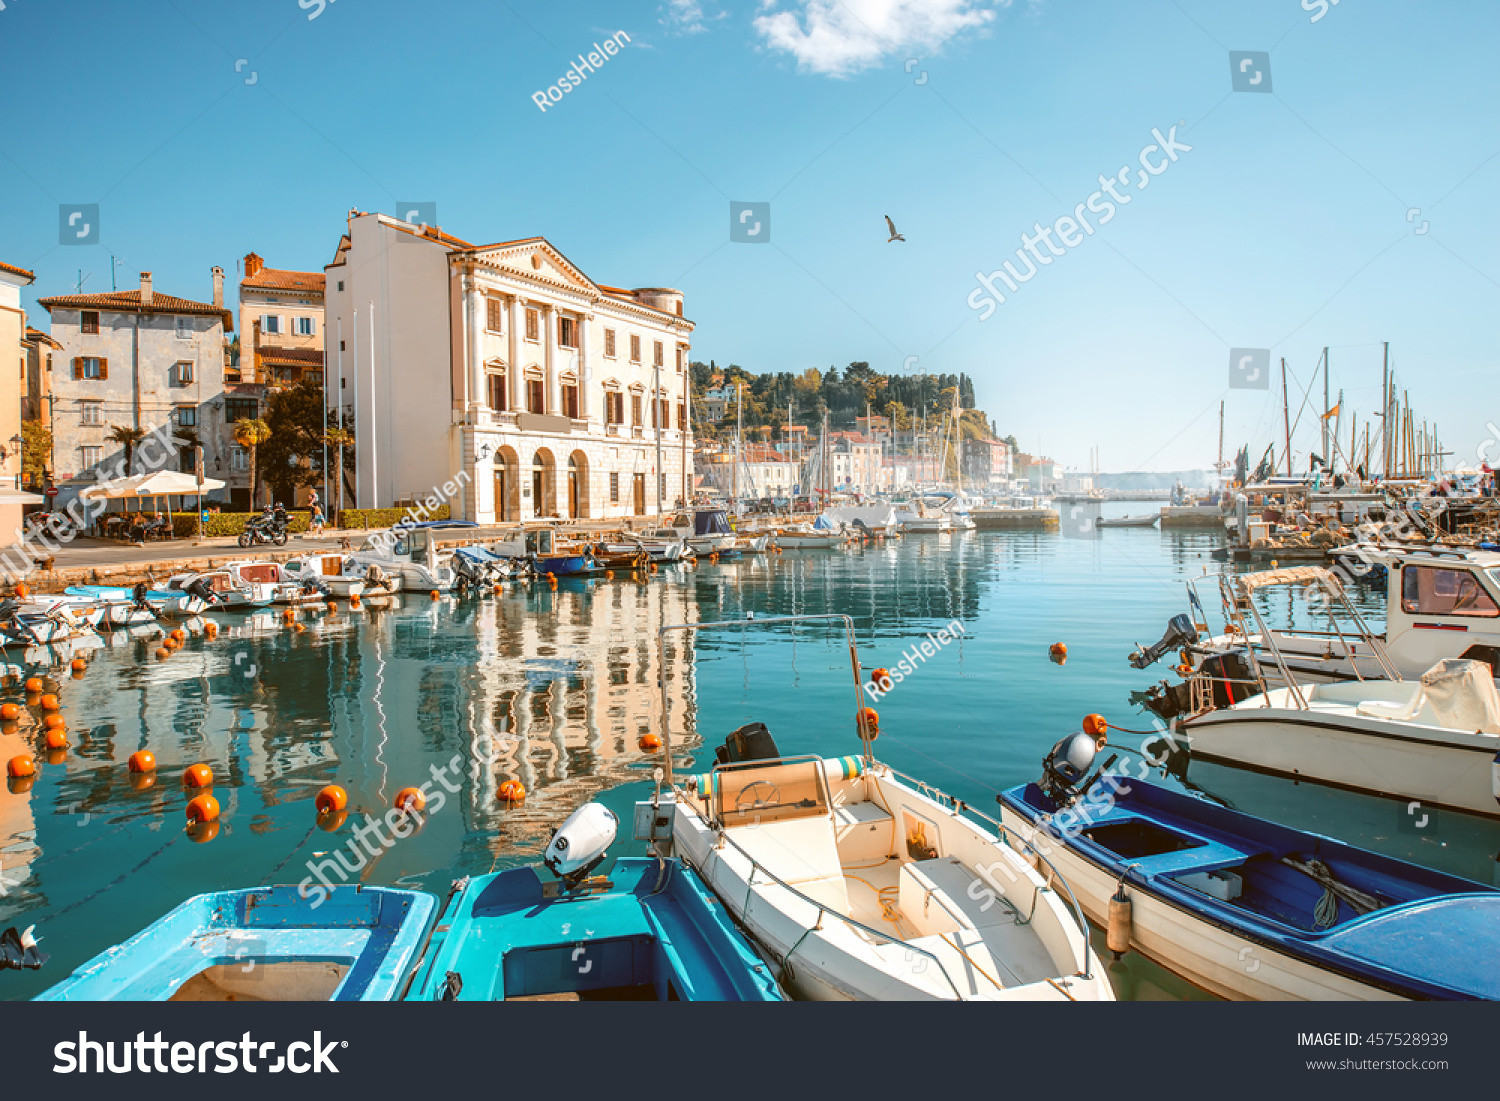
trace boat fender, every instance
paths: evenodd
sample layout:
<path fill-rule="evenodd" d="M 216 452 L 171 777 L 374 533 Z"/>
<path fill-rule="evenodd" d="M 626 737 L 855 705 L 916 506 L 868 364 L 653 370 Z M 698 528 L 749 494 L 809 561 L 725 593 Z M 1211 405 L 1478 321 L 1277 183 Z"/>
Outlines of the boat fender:
<path fill-rule="evenodd" d="M 1108 903 L 1106 939 L 1107 945 L 1115 960 L 1119 960 L 1130 948 L 1132 927 L 1132 902 L 1125 889 L 1124 881 L 1122 879 Z"/>

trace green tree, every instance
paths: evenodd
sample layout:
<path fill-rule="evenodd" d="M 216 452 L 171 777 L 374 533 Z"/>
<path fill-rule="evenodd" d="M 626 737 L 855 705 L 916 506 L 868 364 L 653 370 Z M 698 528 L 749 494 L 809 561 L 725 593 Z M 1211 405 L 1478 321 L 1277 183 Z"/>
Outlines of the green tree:
<path fill-rule="evenodd" d="M 257 484 L 257 462 L 259 446 L 271 438 L 272 430 L 264 419 L 256 418 L 241 418 L 235 422 L 233 437 L 237 444 L 248 449 L 250 453 L 250 505 L 252 512 L 255 507 Z"/>
<path fill-rule="evenodd" d="M 343 511 L 344 487 L 344 466 L 346 449 L 352 449 L 354 442 L 353 432 L 335 425 L 328 428 L 323 437 L 324 441 L 332 452 L 335 460 L 337 504 L 333 516 L 336 524 L 338 514 Z"/>
<path fill-rule="evenodd" d="M 272 434 L 259 453 L 259 471 L 261 479 L 270 487 L 275 499 L 291 499 L 298 486 L 318 485 L 323 476 L 323 453 L 329 418 L 324 408 L 323 387 L 314 379 L 304 378 L 294 385 L 273 391 L 268 402 L 265 419 Z"/>
<path fill-rule="evenodd" d="M 45 428 L 38 421 L 27 421 L 22 424 L 22 472 L 28 482 L 33 485 L 42 485 L 50 476 L 51 454 L 53 439 L 51 431 Z"/>
<path fill-rule="evenodd" d="M 111 429 L 106 438 L 120 445 L 124 453 L 125 472 L 127 475 L 133 473 L 133 460 L 136 447 L 146 435 L 145 431 L 138 428 L 115 425 L 111 425 Z"/>

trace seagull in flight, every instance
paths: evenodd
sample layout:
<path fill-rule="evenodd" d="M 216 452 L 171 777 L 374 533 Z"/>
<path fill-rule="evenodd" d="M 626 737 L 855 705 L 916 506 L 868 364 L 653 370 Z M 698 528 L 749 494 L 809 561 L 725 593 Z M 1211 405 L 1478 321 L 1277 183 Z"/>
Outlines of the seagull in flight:
<path fill-rule="evenodd" d="M 899 241 L 905 242 L 905 237 L 898 232 L 890 216 L 886 214 L 885 218 L 889 231 L 890 235 L 888 239 L 888 243 Z"/>

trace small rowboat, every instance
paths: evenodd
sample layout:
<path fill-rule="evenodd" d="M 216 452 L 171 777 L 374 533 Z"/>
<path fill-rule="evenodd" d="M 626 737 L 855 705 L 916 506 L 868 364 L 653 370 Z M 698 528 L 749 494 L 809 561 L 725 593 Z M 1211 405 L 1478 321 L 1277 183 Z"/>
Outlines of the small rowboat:
<path fill-rule="evenodd" d="M 299 887 L 279 886 L 215 892 L 191 898 L 124 943 L 103 951 L 36 1000 L 110 1001 L 394 1001 L 425 944 L 438 901 L 431 895 L 412 891 L 339 885 L 305 892 Z"/>
<path fill-rule="evenodd" d="M 1148 514 L 1137 516 L 1109 517 L 1100 517 L 1094 521 L 1095 526 L 1099 528 L 1132 527 L 1151 527 L 1156 525 L 1159 519 L 1159 514 Z"/>
<path fill-rule="evenodd" d="M 803 532 L 783 531 L 775 533 L 776 546 L 783 550 L 831 549 L 838 548 L 846 542 L 846 537 L 840 534 L 807 531 Z"/>
<path fill-rule="evenodd" d="M 1088 735 L 1074 734 L 1049 753 L 1044 781 L 1010 789 L 999 795 L 1003 821 L 1014 842 L 1046 855 L 1065 877 L 1091 919 L 1108 928 L 1111 949 L 1133 949 L 1222 998 L 1264 1000 L 1500 999 L 1500 890 L 1275 823 L 1104 769 L 1088 781 L 1095 743 Z"/>

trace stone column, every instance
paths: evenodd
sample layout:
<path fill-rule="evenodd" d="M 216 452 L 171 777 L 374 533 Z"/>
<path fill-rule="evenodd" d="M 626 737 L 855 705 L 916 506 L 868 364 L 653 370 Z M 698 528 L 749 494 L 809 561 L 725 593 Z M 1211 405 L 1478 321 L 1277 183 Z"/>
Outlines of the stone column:
<path fill-rule="evenodd" d="M 469 361 L 466 365 L 469 381 L 469 398 L 468 419 L 470 423 L 479 424 L 479 411 L 487 402 L 485 383 L 483 347 L 484 304 L 477 277 L 471 273 L 464 278 L 465 303 L 468 313 L 468 327 L 469 331 L 468 350 Z"/>
<path fill-rule="evenodd" d="M 579 419 L 588 420 L 591 410 L 592 372 L 591 366 L 589 333 L 594 314 L 581 314 L 578 323 L 578 364 Z"/>
<path fill-rule="evenodd" d="M 557 360 L 557 311 L 553 305 L 547 304 L 542 307 L 541 323 L 543 344 L 545 352 L 544 367 L 547 397 L 547 407 L 545 411 L 549 414 L 561 415 L 561 405 L 559 371 Z"/>
<path fill-rule="evenodd" d="M 524 396 L 524 380 L 522 360 L 522 339 L 524 331 L 524 301 L 518 296 L 513 296 L 510 301 L 508 353 L 509 362 L 508 397 L 512 411 L 525 409 Z"/>

